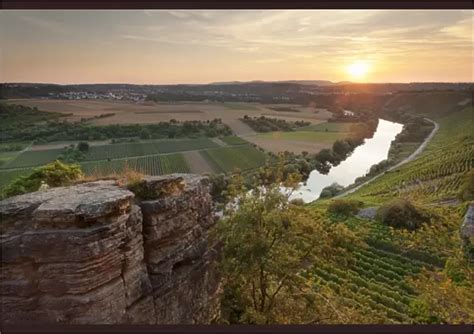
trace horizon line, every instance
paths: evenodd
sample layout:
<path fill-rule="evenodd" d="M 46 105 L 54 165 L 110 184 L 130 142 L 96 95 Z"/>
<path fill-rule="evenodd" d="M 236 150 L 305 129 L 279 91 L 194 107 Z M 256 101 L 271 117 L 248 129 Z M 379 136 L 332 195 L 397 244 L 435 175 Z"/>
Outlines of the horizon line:
<path fill-rule="evenodd" d="M 125 85 L 148 86 L 162 86 L 185 85 L 200 85 L 223 84 L 233 84 L 262 83 L 293 83 L 298 84 L 298 82 L 309 82 L 316 81 L 327 82 L 334 85 L 341 84 L 355 84 L 359 85 L 370 84 L 413 84 L 417 83 L 432 84 L 474 84 L 472 81 L 405 81 L 389 82 L 391 81 L 383 82 L 371 82 L 343 81 L 335 81 L 319 79 L 305 79 L 301 80 L 297 79 L 289 79 L 287 80 L 253 80 L 243 81 L 237 80 L 217 81 L 202 83 L 144 83 L 122 82 L 94 82 L 66 83 L 48 82 L 30 81 L 4 82 L 0 83 L 1 85 L 16 84 L 31 84 L 54 85 L 62 86 L 79 85 Z"/>

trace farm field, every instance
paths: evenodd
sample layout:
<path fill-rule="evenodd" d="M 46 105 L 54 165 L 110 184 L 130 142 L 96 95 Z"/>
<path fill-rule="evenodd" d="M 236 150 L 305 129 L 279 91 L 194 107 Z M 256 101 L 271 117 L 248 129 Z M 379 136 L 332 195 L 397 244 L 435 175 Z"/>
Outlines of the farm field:
<path fill-rule="evenodd" d="M 322 143 L 332 143 L 338 139 L 342 139 L 347 137 L 349 133 L 343 132 L 328 132 L 308 131 L 304 131 L 296 130 L 298 131 L 284 132 L 271 132 L 259 134 L 256 136 L 265 139 L 270 139 L 280 141 L 278 140 L 308 141 Z"/>
<path fill-rule="evenodd" d="M 357 199 L 378 203 L 394 197 L 402 197 L 412 199 L 416 201 L 432 202 L 456 197 L 457 192 L 464 177 L 474 166 L 474 136 L 472 132 L 472 120 L 474 116 L 474 109 L 470 108 L 436 120 L 440 125 L 440 129 L 421 156 L 417 159 L 397 169 L 387 173 L 382 177 L 363 187 L 350 196 Z"/>
<path fill-rule="evenodd" d="M 266 158 L 265 154 L 251 145 L 238 145 L 240 146 L 218 148 L 201 151 L 202 155 L 217 172 L 226 173 L 232 172 L 237 168 L 241 170 L 245 170 L 257 168 L 262 166 L 265 164 Z"/>
<path fill-rule="evenodd" d="M 173 119 L 180 121 L 193 120 L 199 121 L 221 118 L 223 122 L 227 124 L 238 134 L 247 133 L 249 128 L 241 126 L 239 119 L 246 115 L 254 117 L 264 115 L 292 120 L 296 117 L 315 123 L 324 121 L 331 117 L 331 113 L 325 110 L 312 107 L 304 107 L 297 105 L 281 105 L 300 111 L 284 113 L 270 109 L 276 105 L 271 104 L 247 103 L 191 102 L 161 103 L 149 102 L 137 103 L 109 101 L 79 100 L 28 99 L 11 99 L 8 103 L 20 104 L 31 107 L 36 107 L 41 110 L 70 114 L 65 118 L 72 121 L 78 121 L 82 118 L 90 118 L 104 114 L 115 113 L 113 116 L 92 120 L 94 124 L 100 125 L 115 124 L 133 124 L 156 123 L 162 121 L 169 121 Z"/>
<path fill-rule="evenodd" d="M 283 132 L 279 131 L 273 132 L 260 133 L 252 135 L 243 136 L 244 139 L 268 151 L 275 153 L 286 151 L 297 153 L 301 153 L 304 151 L 311 153 L 316 153 L 325 148 L 331 148 L 333 143 L 338 139 L 343 139 L 348 137 L 349 132 L 344 131 L 353 123 L 326 123 L 316 124 L 300 128 L 295 131 Z M 326 127 L 333 130 L 325 132 Z"/>
<path fill-rule="evenodd" d="M 344 198 L 361 201 L 365 207 L 376 207 L 396 198 L 407 199 L 429 212 L 431 219 L 429 225 L 410 233 L 392 228 L 376 220 L 349 217 L 332 216 L 333 222 L 343 224 L 355 231 L 364 231 L 365 246 L 350 248 L 356 260 L 342 267 L 327 266 L 323 263 L 316 263 L 311 274 L 315 279 L 343 298 L 344 302 L 359 309 L 380 323 L 418 323 L 413 306 L 420 293 L 413 284 L 424 270 L 433 272 L 447 270 L 449 259 L 460 251 L 459 230 L 468 204 L 457 201 L 445 206 L 437 204 L 444 200 L 456 199 L 464 177 L 474 166 L 474 136 L 471 131 L 474 108 L 469 109 L 436 119 L 441 128 L 419 158 L 395 170 L 384 175 Z M 315 217 L 321 215 L 330 216 L 326 210 L 329 200 L 320 200 L 309 205 Z"/>
<path fill-rule="evenodd" d="M 174 154 L 159 155 L 108 161 L 98 161 L 81 163 L 80 166 L 86 175 L 103 176 L 115 173 L 119 173 L 127 168 L 141 172 L 147 175 L 162 175 L 172 173 L 187 173 L 191 171 L 182 154 Z"/>

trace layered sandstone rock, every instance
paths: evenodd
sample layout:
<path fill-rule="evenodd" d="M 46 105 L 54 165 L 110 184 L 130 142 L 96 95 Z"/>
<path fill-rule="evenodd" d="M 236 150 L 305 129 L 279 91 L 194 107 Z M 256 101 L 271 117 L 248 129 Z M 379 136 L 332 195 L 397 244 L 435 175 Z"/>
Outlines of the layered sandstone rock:
<path fill-rule="evenodd" d="M 207 240 L 207 231 L 214 221 L 207 179 L 190 175 L 173 175 L 168 177 L 146 179 L 142 186 L 157 190 L 157 200 L 136 201 L 134 194 L 111 181 L 92 182 L 70 187 L 53 188 L 46 191 L 14 197 L 0 202 L 2 259 L 0 283 L 2 323 L 68 323 L 91 324 L 132 323 L 208 323 L 216 309 L 218 281 L 212 268 L 212 252 Z M 168 185 L 177 183 L 181 185 L 170 193 Z"/>

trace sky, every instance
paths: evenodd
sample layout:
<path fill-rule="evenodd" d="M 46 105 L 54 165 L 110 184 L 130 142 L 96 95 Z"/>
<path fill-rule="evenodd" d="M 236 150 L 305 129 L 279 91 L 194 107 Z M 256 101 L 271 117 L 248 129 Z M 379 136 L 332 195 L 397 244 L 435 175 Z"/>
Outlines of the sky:
<path fill-rule="evenodd" d="M 368 82 L 473 82 L 473 10 L 465 10 L 275 10 L 79 10 L 69 11 L 59 10 L 23 11 L 1 10 L 0 15 L 0 82 L 97 83 L 171 84 L 178 83 L 203 83 L 227 81 L 275 80 L 318 80 Z"/>

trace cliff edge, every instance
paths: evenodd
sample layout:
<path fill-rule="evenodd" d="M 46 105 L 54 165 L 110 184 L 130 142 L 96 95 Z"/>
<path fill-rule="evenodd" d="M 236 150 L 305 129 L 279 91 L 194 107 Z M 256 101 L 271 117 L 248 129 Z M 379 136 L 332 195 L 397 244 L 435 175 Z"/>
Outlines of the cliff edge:
<path fill-rule="evenodd" d="M 79 324 L 175 324 L 210 323 L 218 314 L 219 277 L 213 267 L 214 250 L 208 239 L 208 232 L 215 222 L 208 181 L 205 177 L 188 174 L 174 174 L 161 177 L 146 177 L 138 187 L 146 192 L 135 193 L 121 187 L 114 181 L 98 181 L 67 187 L 60 187 L 10 198 L 0 202 L 0 240 L 2 251 L 0 285 L 2 324 L 62 323 Z"/>

